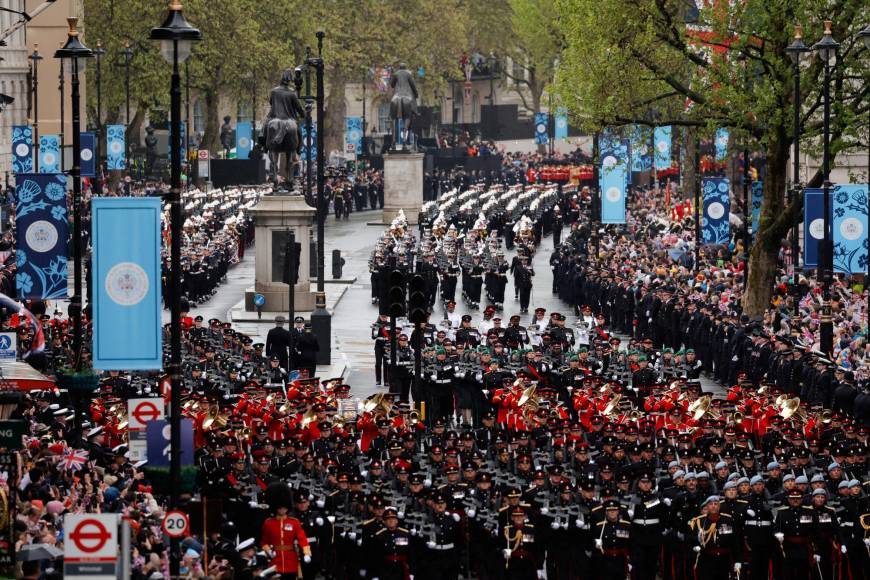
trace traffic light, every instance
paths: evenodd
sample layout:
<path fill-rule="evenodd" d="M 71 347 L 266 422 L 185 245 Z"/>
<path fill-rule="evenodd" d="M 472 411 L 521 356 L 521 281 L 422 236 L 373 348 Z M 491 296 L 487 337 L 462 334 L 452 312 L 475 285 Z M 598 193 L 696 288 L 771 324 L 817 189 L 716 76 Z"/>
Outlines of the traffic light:
<path fill-rule="evenodd" d="M 408 318 L 413 323 L 425 323 L 428 313 L 428 298 L 426 292 L 426 282 L 423 276 L 417 274 L 411 277 L 409 286 L 408 309 L 409 313 Z"/>
<path fill-rule="evenodd" d="M 406 281 L 405 273 L 400 269 L 396 268 L 391 271 L 388 276 L 388 314 L 392 317 L 401 317 L 405 315 Z"/>

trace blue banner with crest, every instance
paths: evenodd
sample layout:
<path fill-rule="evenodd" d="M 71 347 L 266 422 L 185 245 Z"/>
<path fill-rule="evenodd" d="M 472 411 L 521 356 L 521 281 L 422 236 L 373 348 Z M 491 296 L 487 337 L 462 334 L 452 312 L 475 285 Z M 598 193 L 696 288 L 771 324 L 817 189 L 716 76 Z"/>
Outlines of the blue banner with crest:
<path fill-rule="evenodd" d="M 236 155 L 237 159 L 249 159 L 252 147 L 252 126 L 250 122 L 238 122 L 236 126 Z"/>
<path fill-rule="evenodd" d="M 40 159 L 38 173 L 59 173 L 62 171 L 61 164 L 61 147 L 59 135 L 40 135 L 39 154 Z"/>
<path fill-rule="evenodd" d="M 833 219 L 832 225 L 833 243 L 833 261 L 834 271 L 848 274 L 863 273 L 867 272 L 868 252 L 868 184 L 838 184 L 833 186 L 831 192 Z"/>
<path fill-rule="evenodd" d="M 309 152 L 307 148 L 307 131 L 304 123 L 300 125 L 301 129 L 302 141 L 300 159 L 310 161 L 316 160 L 317 145 L 318 133 L 316 123 L 312 123 L 311 128 L 311 151 Z"/>
<path fill-rule="evenodd" d="M 541 145 L 547 144 L 549 140 L 548 127 L 548 113 L 535 113 L 534 119 L 535 129 L 535 134 L 534 136 L 536 144 Z"/>
<path fill-rule="evenodd" d="M 725 128 L 720 128 L 716 131 L 715 140 L 715 156 L 717 161 L 723 161 L 727 156 L 728 149 L 729 131 Z"/>
<path fill-rule="evenodd" d="M 91 202 L 93 253 L 90 283 L 93 290 L 93 367 L 102 370 L 149 370 L 162 368 L 161 281 L 161 200 L 157 198 L 93 198 Z"/>
<path fill-rule="evenodd" d="M 361 117 L 346 117 L 345 136 L 345 152 L 355 154 L 363 154 L 363 121 Z"/>
<path fill-rule="evenodd" d="M 12 126 L 12 158 L 13 162 L 12 169 L 15 174 L 26 173 L 30 173 L 34 171 L 33 156 L 33 129 L 29 126 Z"/>
<path fill-rule="evenodd" d="M 820 188 L 805 188 L 804 193 L 804 216 L 803 227 L 804 231 L 803 254 L 803 267 L 807 269 L 818 267 L 820 243 L 824 238 L 824 204 L 823 193 Z"/>
<path fill-rule="evenodd" d="M 600 191 L 601 199 L 601 223 L 608 224 L 624 224 L 626 220 L 625 208 L 626 204 L 626 194 L 629 176 L 628 141 L 615 137 L 601 137 Z"/>
<path fill-rule="evenodd" d="M 95 144 L 96 142 L 95 133 L 91 132 L 82 132 L 80 140 L 80 175 L 83 177 L 96 177 L 96 159 Z"/>
<path fill-rule="evenodd" d="M 122 170 L 126 169 L 125 132 L 125 125 L 108 125 L 106 128 L 106 133 L 107 145 L 106 152 L 107 170 Z"/>
<path fill-rule="evenodd" d="M 702 190 L 703 194 L 703 205 L 702 238 L 704 244 L 727 244 L 730 240 L 730 225 L 729 221 L 730 209 L 730 184 L 728 178 L 716 177 L 703 178 Z"/>
<path fill-rule="evenodd" d="M 654 131 L 655 157 L 655 166 L 657 170 L 663 170 L 671 167 L 672 147 L 672 126 L 665 126 L 663 127 L 656 127 Z"/>
<path fill-rule="evenodd" d="M 566 108 L 558 108 L 555 115 L 555 140 L 564 140 L 568 138 L 568 116 Z"/>
<path fill-rule="evenodd" d="M 30 173 L 16 175 L 16 286 L 18 298 L 41 300 L 67 298 L 67 272 L 69 228 L 67 208 L 67 176 L 61 173 Z"/>

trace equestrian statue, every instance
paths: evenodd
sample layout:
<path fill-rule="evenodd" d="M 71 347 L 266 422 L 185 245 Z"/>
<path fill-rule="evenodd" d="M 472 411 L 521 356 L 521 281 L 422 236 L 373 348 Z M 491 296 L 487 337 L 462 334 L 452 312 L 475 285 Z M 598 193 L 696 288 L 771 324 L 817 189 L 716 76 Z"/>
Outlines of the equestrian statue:
<path fill-rule="evenodd" d="M 296 91 L 292 86 L 294 79 L 293 71 L 288 69 L 282 72 L 281 83 L 270 91 L 270 110 L 265 121 L 265 145 L 270 161 L 270 173 L 275 189 L 289 190 L 289 181 L 295 173 L 293 169 L 298 163 L 302 145 L 301 126 L 300 121 L 305 118 L 305 109 Z"/>
<path fill-rule="evenodd" d="M 418 113 L 417 105 L 418 91 L 414 81 L 413 75 L 407 68 L 405 63 L 400 62 L 390 81 L 390 86 L 395 90 L 390 103 L 390 115 L 393 122 L 393 150 L 401 151 L 406 150 L 410 147 L 412 138 L 411 124 L 413 119 Z"/>

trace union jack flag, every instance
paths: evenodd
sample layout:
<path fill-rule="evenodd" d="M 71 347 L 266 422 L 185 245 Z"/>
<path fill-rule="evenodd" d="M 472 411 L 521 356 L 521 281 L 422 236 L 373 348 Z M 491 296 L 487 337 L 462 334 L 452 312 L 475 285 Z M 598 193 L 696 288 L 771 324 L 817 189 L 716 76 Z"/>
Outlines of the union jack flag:
<path fill-rule="evenodd" d="M 88 460 L 89 452 L 81 449 L 66 449 L 63 454 L 60 463 L 61 469 L 68 470 L 75 472 L 81 470 Z"/>

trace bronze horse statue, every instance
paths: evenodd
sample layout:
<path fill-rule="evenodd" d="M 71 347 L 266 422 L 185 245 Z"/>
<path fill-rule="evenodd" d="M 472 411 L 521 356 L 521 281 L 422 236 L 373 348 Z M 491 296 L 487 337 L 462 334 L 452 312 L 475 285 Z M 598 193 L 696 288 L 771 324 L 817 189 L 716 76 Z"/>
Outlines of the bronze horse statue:
<path fill-rule="evenodd" d="M 297 93 L 289 86 L 294 77 L 290 70 L 285 70 L 282 74 L 281 83 L 270 91 L 270 111 L 264 125 L 264 140 L 270 163 L 270 174 L 275 188 L 279 189 L 280 177 L 284 177 L 285 183 L 289 182 L 295 173 L 294 169 L 298 163 L 302 145 L 301 130 L 299 121 L 305 117 L 305 112 Z M 281 166 L 282 154 L 287 154 L 283 166 Z"/>
<path fill-rule="evenodd" d="M 413 78 L 413 74 L 409 71 L 404 63 L 399 63 L 398 69 L 393 75 L 390 81 L 390 85 L 395 91 L 390 103 L 390 115 L 393 122 L 393 148 L 398 150 L 400 145 L 403 151 L 410 143 L 412 134 L 411 127 L 412 120 L 418 113 L 417 105 L 418 91 Z"/>

